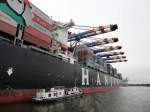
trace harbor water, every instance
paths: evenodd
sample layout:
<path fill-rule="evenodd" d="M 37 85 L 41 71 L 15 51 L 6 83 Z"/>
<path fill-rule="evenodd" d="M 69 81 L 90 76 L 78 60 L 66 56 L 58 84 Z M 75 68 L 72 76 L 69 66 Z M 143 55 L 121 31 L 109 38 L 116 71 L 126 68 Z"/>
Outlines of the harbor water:
<path fill-rule="evenodd" d="M 112 91 L 108 93 L 104 93 L 91 95 L 84 96 L 80 98 L 67 101 L 63 102 L 56 103 L 50 104 L 34 104 L 31 102 L 22 103 L 5 105 L 0 105 L 0 112 L 150 112 L 150 87 L 122 87 L 117 90 Z"/>

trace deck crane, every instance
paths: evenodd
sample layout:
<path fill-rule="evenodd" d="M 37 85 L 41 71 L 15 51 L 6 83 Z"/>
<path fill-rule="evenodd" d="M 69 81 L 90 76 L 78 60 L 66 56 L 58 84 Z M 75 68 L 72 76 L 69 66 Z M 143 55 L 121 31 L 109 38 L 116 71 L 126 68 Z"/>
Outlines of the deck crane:
<path fill-rule="evenodd" d="M 95 55 L 98 57 L 107 57 L 120 55 L 124 55 L 124 52 L 120 51 L 121 52 L 110 52 L 101 54 Z"/>
<path fill-rule="evenodd" d="M 87 45 L 85 46 L 90 47 L 102 45 L 111 43 L 118 42 L 118 38 L 113 38 L 107 39 L 109 38 L 103 38 L 105 39 L 101 39 L 94 42 L 85 43 L 84 45 Z"/>
<path fill-rule="evenodd" d="M 106 52 L 116 50 L 118 50 L 122 48 L 122 46 L 109 46 L 108 48 L 104 48 L 95 50 L 92 51 L 96 54 L 100 52 Z"/>
<path fill-rule="evenodd" d="M 81 33 L 75 34 L 71 34 L 68 38 L 68 42 L 75 41 L 79 41 L 81 39 L 93 36 L 106 33 L 114 31 L 117 29 L 118 29 L 118 28 L 117 24 L 113 24 L 115 25 L 110 25 L 97 27 L 93 27 L 93 29 L 91 30 L 86 31 Z"/>

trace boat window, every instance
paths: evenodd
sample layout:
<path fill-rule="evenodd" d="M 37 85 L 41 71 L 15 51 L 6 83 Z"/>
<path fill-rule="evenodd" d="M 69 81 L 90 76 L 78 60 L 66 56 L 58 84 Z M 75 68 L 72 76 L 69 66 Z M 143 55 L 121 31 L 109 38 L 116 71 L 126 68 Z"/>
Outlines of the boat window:
<path fill-rule="evenodd" d="M 51 94 L 48 94 L 48 97 L 51 97 Z"/>
<path fill-rule="evenodd" d="M 57 96 L 57 93 L 54 93 L 54 96 Z"/>

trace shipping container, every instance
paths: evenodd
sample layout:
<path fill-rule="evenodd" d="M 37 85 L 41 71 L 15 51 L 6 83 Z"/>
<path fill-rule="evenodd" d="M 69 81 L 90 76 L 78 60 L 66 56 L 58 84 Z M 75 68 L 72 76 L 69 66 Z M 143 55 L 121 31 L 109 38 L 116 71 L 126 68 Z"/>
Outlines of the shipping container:
<path fill-rule="evenodd" d="M 27 26 L 24 31 L 23 39 L 24 41 L 37 46 L 45 49 L 50 50 L 52 34 L 52 19 L 50 18 L 39 9 L 32 4 L 31 5 L 30 3 L 31 7 L 32 8 L 25 10 L 25 14 L 24 12 L 23 16 L 26 22 Z"/>
<path fill-rule="evenodd" d="M 51 42 L 51 38 L 48 36 L 40 32 L 33 28 L 29 27 L 27 28 L 25 28 L 25 32 L 23 38 L 23 40 L 31 44 L 33 44 L 37 46 L 45 49 L 50 50 Z"/>
<path fill-rule="evenodd" d="M 1 9 L 0 7 L 0 31 L 3 32 L 4 32 L 12 36 L 13 37 L 17 36 L 16 35 L 17 29 L 17 22 L 11 17 L 5 14 Z"/>

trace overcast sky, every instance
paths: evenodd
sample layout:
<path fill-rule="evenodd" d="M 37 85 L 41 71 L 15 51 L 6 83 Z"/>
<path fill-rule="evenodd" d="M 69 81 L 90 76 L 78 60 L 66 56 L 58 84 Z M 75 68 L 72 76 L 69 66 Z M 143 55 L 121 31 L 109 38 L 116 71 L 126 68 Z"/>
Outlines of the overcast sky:
<path fill-rule="evenodd" d="M 53 19 L 58 21 L 67 22 L 71 19 L 73 19 L 76 24 L 83 25 L 88 25 L 95 26 L 113 24 L 118 24 L 119 28 L 117 31 L 110 33 L 98 36 L 102 38 L 106 37 L 109 38 L 114 37 L 118 37 L 120 41 L 116 44 L 113 45 L 122 45 L 123 47 L 122 52 L 123 50 L 126 54 L 128 60 L 130 60 L 126 63 L 118 63 L 113 65 L 118 68 L 118 71 L 122 73 L 125 78 L 126 76 L 130 79 L 130 83 L 150 83 L 150 0 L 29 0 L 48 15 L 53 17 Z"/>

